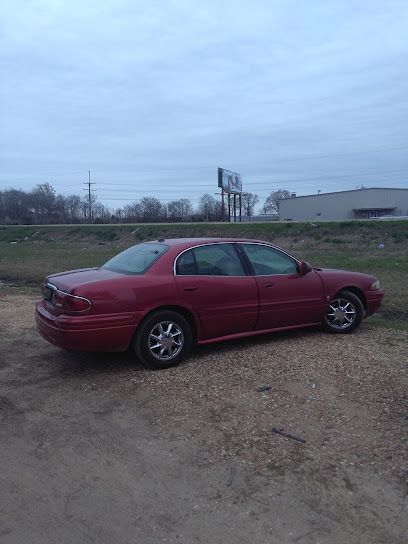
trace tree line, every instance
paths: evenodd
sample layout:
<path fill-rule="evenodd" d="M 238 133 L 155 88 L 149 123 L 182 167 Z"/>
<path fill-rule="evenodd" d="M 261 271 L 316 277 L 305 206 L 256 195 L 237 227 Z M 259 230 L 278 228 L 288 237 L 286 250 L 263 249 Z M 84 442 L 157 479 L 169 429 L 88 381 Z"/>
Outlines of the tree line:
<path fill-rule="evenodd" d="M 222 221 L 222 208 L 221 201 L 208 193 L 201 195 L 197 207 L 194 207 L 189 199 L 181 198 L 163 204 L 157 197 L 147 196 L 121 208 L 111 209 L 99 202 L 93 194 L 90 200 L 77 194 L 66 195 L 58 194 L 50 183 L 41 183 L 28 192 L 12 188 L 0 191 L 0 224 L 49 224 L 84 223 L 149 222 Z M 279 189 L 268 196 L 261 210 L 263 214 L 277 213 L 279 205 L 279 199 L 291 196 L 289 191 Z M 251 193 L 242 193 L 242 213 L 249 218 L 253 217 L 255 208 L 259 201 L 258 195 Z M 226 205 L 224 220 L 228 214 Z"/>

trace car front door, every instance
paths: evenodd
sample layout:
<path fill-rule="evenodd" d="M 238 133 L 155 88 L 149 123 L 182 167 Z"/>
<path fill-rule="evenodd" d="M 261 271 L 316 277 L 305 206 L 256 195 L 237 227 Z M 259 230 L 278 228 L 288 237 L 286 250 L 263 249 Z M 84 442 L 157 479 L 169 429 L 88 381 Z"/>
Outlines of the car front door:
<path fill-rule="evenodd" d="M 282 251 L 269 245 L 256 243 L 241 243 L 239 245 L 247 259 L 252 269 L 259 289 L 260 307 L 259 321 L 256 328 L 260 330 L 273 328 L 320 323 L 324 314 L 324 297 L 322 281 L 319 275 L 313 270 L 305 274 L 301 273 L 299 266 L 296 260 Z"/>
<path fill-rule="evenodd" d="M 182 252 L 175 261 L 175 280 L 182 298 L 195 308 L 200 317 L 202 329 L 202 339 L 207 339 L 225 336 L 236 333 L 254 330 L 258 321 L 259 307 L 258 289 L 256 279 L 247 273 L 234 243 L 217 243 L 198 246 Z"/>

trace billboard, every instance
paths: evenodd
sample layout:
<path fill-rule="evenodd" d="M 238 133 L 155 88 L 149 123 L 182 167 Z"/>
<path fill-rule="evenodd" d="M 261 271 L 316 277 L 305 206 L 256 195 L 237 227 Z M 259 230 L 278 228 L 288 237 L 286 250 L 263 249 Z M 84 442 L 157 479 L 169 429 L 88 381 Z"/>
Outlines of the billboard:
<path fill-rule="evenodd" d="M 218 187 L 223 188 L 225 192 L 238 194 L 242 193 L 242 179 L 240 174 L 222 168 L 218 168 Z"/>

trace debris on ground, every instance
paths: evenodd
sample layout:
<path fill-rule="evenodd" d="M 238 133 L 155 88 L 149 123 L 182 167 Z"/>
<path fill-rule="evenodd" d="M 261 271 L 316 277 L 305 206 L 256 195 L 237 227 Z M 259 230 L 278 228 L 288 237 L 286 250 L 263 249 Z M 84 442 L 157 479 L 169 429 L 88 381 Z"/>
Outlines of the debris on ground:
<path fill-rule="evenodd" d="M 279 428 L 274 427 L 272 428 L 272 432 L 273 432 L 280 435 L 302 443 L 306 443 L 306 440 L 298 436 L 288 433 L 284 432 L 284 428 Z"/>

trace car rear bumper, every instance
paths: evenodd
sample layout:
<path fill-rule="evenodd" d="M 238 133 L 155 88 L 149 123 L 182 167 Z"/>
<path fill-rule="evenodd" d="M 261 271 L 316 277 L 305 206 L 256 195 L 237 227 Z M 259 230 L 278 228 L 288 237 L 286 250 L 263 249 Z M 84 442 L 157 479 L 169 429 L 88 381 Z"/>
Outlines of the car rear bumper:
<path fill-rule="evenodd" d="M 137 324 L 141 317 L 136 313 L 121 313 L 104 315 L 70 316 L 62 315 L 56 316 L 49 312 L 43 301 L 39 301 L 36 306 L 35 317 L 38 331 L 47 341 L 57 346 L 76 351 L 123 351 L 127 349 L 132 339 Z"/>
<path fill-rule="evenodd" d="M 380 305 L 384 295 L 384 291 L 382 290 L 377 290 L 379 291 L 374 291 L 367 293 L 366 294 L 367 304 L 366 317 L 367 317 L 375 313 L 378 309 Z"/>

